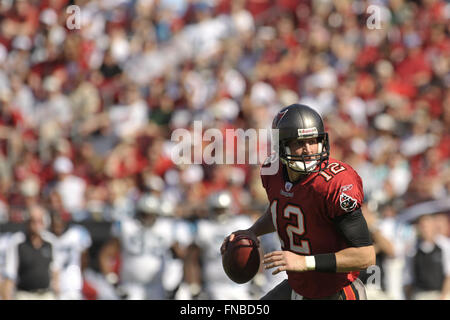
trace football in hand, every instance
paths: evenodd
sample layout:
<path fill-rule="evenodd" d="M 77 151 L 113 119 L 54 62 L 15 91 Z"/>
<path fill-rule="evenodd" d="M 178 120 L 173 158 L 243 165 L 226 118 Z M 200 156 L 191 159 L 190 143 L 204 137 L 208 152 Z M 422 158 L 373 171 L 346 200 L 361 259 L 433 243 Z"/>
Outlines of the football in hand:
<path fill-rule="evenodd" d="M 257 274 L 260 264 L 260 254 L 256 243 L 251 239 L 247 237 L 238 235 L 233 240 L 228 242 L 226 249 L 222 256 L 222 263 L 224 271 L 231 280 L 237 283 L 242 284 L 251 280 Z"/>

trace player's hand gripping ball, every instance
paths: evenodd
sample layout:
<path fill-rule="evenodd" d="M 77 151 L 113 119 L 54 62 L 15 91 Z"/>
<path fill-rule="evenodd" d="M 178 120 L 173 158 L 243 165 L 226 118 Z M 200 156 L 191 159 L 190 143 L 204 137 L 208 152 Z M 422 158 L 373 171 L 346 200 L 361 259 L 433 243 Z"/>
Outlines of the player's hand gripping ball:
<path fill-rule="evenodd" d="M 231 280 L 239 284 L 245 283 L 251 280 L 256 274 L 260 266 L 260 255 L 257 244 L 251 239 L 243 235 L 236 235 L 233 241 L 228 241 L 225 249 L 222 255 L 222 263 L 224 271 Z"/>

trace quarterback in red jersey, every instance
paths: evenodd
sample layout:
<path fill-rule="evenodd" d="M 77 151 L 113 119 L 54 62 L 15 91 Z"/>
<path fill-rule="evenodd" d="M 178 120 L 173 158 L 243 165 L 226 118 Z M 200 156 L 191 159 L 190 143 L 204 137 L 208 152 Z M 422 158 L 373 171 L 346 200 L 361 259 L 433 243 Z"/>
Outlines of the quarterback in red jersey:
<path fill-rule="evenodd" d="M 305 105 L 293 104 L 281 110 L 274 119 L 272 128 L 278 131 L 277 148 L 279 157 L 272 157 L 262 166 L 269 165 L 271 161 L 281 161 L 278 172 L 273 175 L 261 175 L 263 185 L 267 193 L 270 205 L 267 210 L 249 229 L 236 231 L 225 239 L 221 249 L 223 253 L 228 241 L 233 241 L 237 234 L 245 234 L 254 239 L 266 233 L 277 232 L 283 250 L 267 253 L 264 257 L 263 263 L 266 269 L 274 269 L 273 275 L 286 270 L 288 278 L 264 296 L 262 299 L 366 299 L 365 289 L 358 277 L 359 271 L 375 264 L 375 253 L 365 219 L 360 209 L 364 198 L 362 182 L 357 173 L 348 165 L 329 156 L 329 146 L 328 135 L 325 131 L 322 119 L 315 110 Z"/>

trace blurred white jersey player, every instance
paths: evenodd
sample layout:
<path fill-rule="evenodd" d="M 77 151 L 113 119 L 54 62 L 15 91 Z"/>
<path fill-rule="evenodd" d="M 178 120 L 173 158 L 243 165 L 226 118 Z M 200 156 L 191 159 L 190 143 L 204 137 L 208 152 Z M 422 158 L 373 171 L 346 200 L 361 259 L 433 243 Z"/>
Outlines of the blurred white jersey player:
<path fill-rule="evenodd" d="M 0 290 L 2 287 L 3 279 L 5 270 L 6 258 L 6 253 L 8 246 L 8 241 L 10 237 L 11 233 L 9 232 L 5 232 L 7 233 L 0 233 Z M 0 301 L 2 298 L 2 294 L 0 294 Z"/>
<path fill-rule="evenodd" d="M 265 293 L 269 291 L 284 280 L 288 278 L 286 272 L 281 272 L 275 275 L 272 275 L 272 270 L 263 269 L 257 276 L 258 284 L 260 291 L 258 292 L 258 296 L 253 298 L 257 299 L 261 298 Z M 280 243 L 278 237 L 276 233 L 269 233 L 259 237 L 260 243 L 260 249 L 263 255 L 270 252 L 277 251 L 281 251 Z"/>
<path fill-rule="evenodd" d="M 114 236 L 118 238 L 121 246 L 121 258 L 120 283 L 129 300 L 135 300 L 166 299 L 165 272 L 170 272 L 172 282 L 181 281 L 182 271 L 182 265 L 172 258 L 171 248 L 179 241 L 182 233 L 175 220 L 163 215 L 162 209 L 163 205 L 159 197 L 152 194 L 145 194 L 139 199 L 134 218 L 124 217 L 114 223 L 112 232 Z"/>
<path fill-rule="evenodd" d="M 217 300 L 245 300 L 252 299 L 250 283 L 238 285 L 228 278 L 223 269 L 220 248 L 224 238 L 232 232 L 236 230 L 245 229 L 252 225 L 252 221 L 250 217 L 246 215 L 236 215 L 231 212 L 232 198 L 229 192 L 223 191 L 214 194 L 208 199 L 209 217 L 198 221 L 195 237 L 195 246 L 200 247 L 200 252 L 198 264 L 195 268 L 201 267 L 201 274 L 203 289 L 207 293 L 207 298 Z M 177 299 L 191 299 L 189 289 L 181 287 L 177 295 Z M 188 264 L 194 261 L 187 261 Z"/>
<path fill-rule="evenodd" d="M 78 300 L 82 299 L 82 289 L 83 285 L 82 270 L 82 255 L 87 253 L 87 251 L 92 244 L 92 240 L 89 231 L 83 226 L 75 224 L 68 225 L 57 212 L 51 215 L 51 221 L 49 238 L 51 237 L 55 252 L 55 260 L 60 271 L 59 280 L 59 300 Z"/>

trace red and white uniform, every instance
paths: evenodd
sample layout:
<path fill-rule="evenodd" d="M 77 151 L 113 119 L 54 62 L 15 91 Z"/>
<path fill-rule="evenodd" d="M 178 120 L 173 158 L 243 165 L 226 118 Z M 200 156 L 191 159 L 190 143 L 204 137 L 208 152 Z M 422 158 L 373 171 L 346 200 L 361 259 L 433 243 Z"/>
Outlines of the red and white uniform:
<path fill-rule="evenodd" d="M 291 183 L 287 177 L 286 169 L 281 163 L 278 172 L 274 175 L 261 175 L 263 185 L 267 193 L 273 220 L 280 240 L 282 249 L 302 255 L 311 255 L 337 252 L 348 247 L 344 239 L 335 226 L 334 219 L 355 210 L 361 206 L 364 197 L 361 177 L 348 165 L 335 159 L 330 158 L 327 168 L 320 172 L 309 174 L 306 178 L 295 183 Z M 313 271 L 305 272 L 287 272 L 289 284 L 293 290 L 304 297 L 313 298 L 319 298 L 328 296 L 338 292 L 358 277 L 359 272 L 336 273 L 326 273 Z"/>

